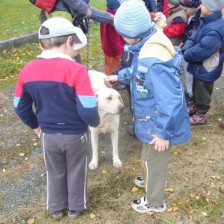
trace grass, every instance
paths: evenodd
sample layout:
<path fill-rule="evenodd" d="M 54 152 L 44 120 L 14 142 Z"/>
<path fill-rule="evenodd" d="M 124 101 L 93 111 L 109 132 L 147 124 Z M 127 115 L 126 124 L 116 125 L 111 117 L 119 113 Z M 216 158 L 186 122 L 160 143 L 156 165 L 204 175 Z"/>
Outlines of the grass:
<path fill-rule="evenodd" d="M 2 0 L 0 3 L 0 8 L 2 11 L 1 16 L 0 14 L 1 21 L 6 21 L 0 23 L 0 30 L 4 30 L 0 34 L 0 40 L 14 37 L 18 36 L 32 32 L 37 31 L 39 24 L 38 17 L 39 9 L 35 7 L 27 0 L 16 1 L 12 1 Z M 17 76 L 22 67 L 28 62 L 34 59 L 40 52 L 38 43 L 24 45 L 23 47 L 0 51 L 0 80 L 6 80 L 11 78 Z M 103 56 L 101 48 L 100 41 L 99 24 L 91 22 L 90 29 L 90 33 L 88 39 L 89 44 L 86 48 L 82 50 L 82 56 L 83 64 L 87 66 L 92 69 L 95 69 L 101 66 L 102 67 Z M 100 0 L 97 0 L 93 2 L 92 6 L 101 9 L 105 8 Z M 9 9 L 10 7 L 11 11 L 9 12 L 5 9 Z"/>

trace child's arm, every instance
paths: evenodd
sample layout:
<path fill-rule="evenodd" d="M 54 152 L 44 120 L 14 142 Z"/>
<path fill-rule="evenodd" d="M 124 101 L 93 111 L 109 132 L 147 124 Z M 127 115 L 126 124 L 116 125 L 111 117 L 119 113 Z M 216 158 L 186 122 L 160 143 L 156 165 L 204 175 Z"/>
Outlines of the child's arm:
<path fill-rule="evenodd" d="M 169 37 L 181 37 L 184 33 L 186 26 L 186 24 L 182 18 L 178 17 L 173 20 L 171 25 L 169 25 L 165 23 L 164 23 L 163 27 L 163 31 L 166 36 Z"/>
<path fill-rule="evenodd" d="M 62 1 L 72 9 L 82 14 L 87 16 L 88 17 L 92 16 L 91 15 L 91 11 L 89 6 L 85 1 L 81 0 L 64 0 Z"/>
<path fill-rule="evenodd" d="M 197 35 L 191 36 L 193 37 L 188 40 L 192 42 L 186 42 L 186 46 L 183 47 L 186 49 L 183 56 L 186 62 L 201 62 L 212 56 L 222 45 L 222 38 L 218 32 L 214 31 L 210 31 L 201 39 L 199 43 L 193 45 L 191 48 L 187 49 L 187 45 L 189 45 L 189 43 L 194 43 L 194 39 L 196 36 Z"/>

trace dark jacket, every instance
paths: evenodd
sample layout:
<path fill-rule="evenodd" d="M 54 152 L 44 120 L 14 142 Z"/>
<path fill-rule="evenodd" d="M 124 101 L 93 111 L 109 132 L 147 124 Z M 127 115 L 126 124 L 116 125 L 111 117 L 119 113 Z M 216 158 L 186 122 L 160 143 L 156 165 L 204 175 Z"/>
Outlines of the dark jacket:
<path fill-rule="evenodd" d="M 210 15 L 201 18 L 200 25 L 190 38 L 186 42 L 183 48 L 184 56 L 185 61 L 189 62 L 188 68 L 187 70 L 193 75 L 197 78 L 206 82 L 214 81 L 219 78 L 222 72 L 224 59 L 224 20 L 222 19 L 222 15 L 221 10 Z"/>
<path fill-rule="evenodd" d="M 197 28 L 200 22 L 200 20 L 201 10 L 199 9 L 197 13 L 194 14 L 188 23 L 185 29 L 183 41 L 184 44 L 187 40 L 193 33 Z"/>
<path fill-rule="evenodd" d="M 112 21 L 112 17 L 110 13 L 99 10 L 94 8 L 89 5 L 89 0 L 58 0 L 52 12 L 55 11 L 65 11 L 69 12 L 72 16 L 73 18 L 79 13 L 83 15 L 85 15 L 86 14 L 88 9 L 92 10 L 92 14 L 90 18 L 91 19 L 97 22 L 110 23 L 108 22 Z"/>

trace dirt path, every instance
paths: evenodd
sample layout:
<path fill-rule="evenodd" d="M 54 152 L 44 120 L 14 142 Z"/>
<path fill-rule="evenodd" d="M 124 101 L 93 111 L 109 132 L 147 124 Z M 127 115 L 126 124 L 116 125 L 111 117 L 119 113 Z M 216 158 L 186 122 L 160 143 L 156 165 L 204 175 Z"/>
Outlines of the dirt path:
<path fill-rule="evenodd" d="M 27 223 L 26 221 L 33 217 L 36 223 L 52 223 L 52 221 L 47 215 L 45 211 L 45 194 L 46 180 L 45 171 L 40 144 L 34 133 L 29 128 L 25 127 L 15 114 L 12 106 L 14 83 L 8 83 L 1 85 L 0 98 L 0 210 L 0 224 L 19 223 Z M 224 175 L 223 171 L 224 147 L 224 130 L 219 129 L 219 118 L 224 118 L 224 77 L 222 76 L 215 84 L 211 110 L 209 112 L 210 116 L 208 125 L 194 128 L 192 130 L 192 142 L 186 145 L 180 146 L 174 148 L 171 162 L 168 182 L 168 186 L 172 186 L 175 190 L 175 193 L 166 195 L 167 202 L 171 205 L 181 198 L 185 198 L 187 194 L 195 189 L 195 192 L 210 192 L 213 200 L 224 201 L 224 196 L 218 189 L 224 189 Z M 108 135 L 102 136 L 100 146 L 100 157 L 99 168 L 95 171 L 90 171 L 90 179 L 89 183 L 91 207 L 89 212 L 81 218 L 77 220 L 77 223 L 110 223 L 124 224 L 141 223 L 148 223 L 149 217 L 138 216 L 128 208 L 123 207 L 125 204 L 129 204 L 131 200 L 143 194 L 143 190 L 136 193 L 131 192 L 133 185 L 133 179 L 139 172 L 137 161 L 140 155 L 140 143 L 134 138 L 127 135 L 126 130 L 127 124 L 131 122 L 127 103 L 126 104 L 127 108 L 125 112 L 121 117 L 120 134 L 120 153 L 123 164 L 122 170 L 112 169 L 111 149 L 110 139 Z M 160 223 L 161 220 L 172 220 L 166 223 L 194 223 L 189 214 L 191 210 L 185 211 L 189 206 L 185 205 L 184 209 L 179 208 L 179 213 L 167 213 L 161 216 L 153 216 L 149 223 Z M 217 223 L 210 220 L 224 220 L 223 208 L 218 217 L 205 217 L 197 216 L 198 223 Z M 126 103 L 127 97 L 126 91 L 122 89 L 121 93 Z M 203 212 L 204 206 L 199 206 L 197 214 Z M 91 213 L 95 214 L 96 218 L 90 218 Z M 66 218 L 63 223 L 70 223 Z M 102 170 L 109 173 L 103 175 Z M 212 183 L 215 187 L 211 187 Z"/>

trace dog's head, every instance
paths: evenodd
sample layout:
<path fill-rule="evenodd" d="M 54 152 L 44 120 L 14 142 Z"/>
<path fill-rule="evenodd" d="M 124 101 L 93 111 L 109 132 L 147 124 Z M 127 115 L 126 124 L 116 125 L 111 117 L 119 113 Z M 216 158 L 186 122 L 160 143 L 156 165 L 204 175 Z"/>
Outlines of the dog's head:
<path fill-rule="evenodd" d="M 101 89 L 95 93 L 97 100 L 98 108 L 103 111 L 107 113 L 115 114 L 119 114 L 122 113 L 125 107 L 124 106 L 123 101 L 119 92 L 111 88 L 103 88 Z"/>

